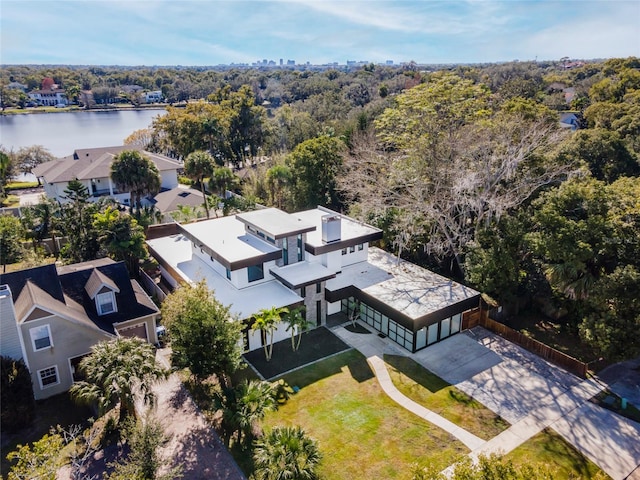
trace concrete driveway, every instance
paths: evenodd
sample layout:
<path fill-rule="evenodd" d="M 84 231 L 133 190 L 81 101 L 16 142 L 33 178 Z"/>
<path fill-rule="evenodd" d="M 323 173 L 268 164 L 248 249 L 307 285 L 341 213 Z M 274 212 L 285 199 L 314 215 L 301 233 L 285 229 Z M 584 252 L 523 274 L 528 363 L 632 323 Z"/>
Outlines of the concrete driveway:
<path fill-rule="evenodd" d="M 547 424 L 615 480 L 625 480 L 640 464 L 640 424 L 627 419 L 587 401 L 591 394 L 581 396 L 574 393 L 583 388 L 585 382 L 564 370 L 480 327 L 476 327 L 412 355 L 416 361 L 473 397 L 511 423 L 517 429 L 528 423 L 536 424 L 541 428 Z M 509 436 L 507 430 L 502 436 Z M 625 370 L 635 372 L 633 368 Z"/>
<path fill-rule="evenodd" d="M 551 424 L 551 427 L 586 456 L 597 464 L 615 480 L 623 480 L 636 468 L 640 465 L 640 424 L 636 423 L 592 403 L 588 402 Z"/>
<path fill-rule="evenodd" d="M 517 422 L 539 408 L 541 400 L 546 397 L 555 398 L 579 383 L 581 379 L 545 361 L 541 358 L 502 338 L 480 327 L 476 327 L 414 354 L 413 358 L 427 368 L 480 402 L 512 424 Z"/>

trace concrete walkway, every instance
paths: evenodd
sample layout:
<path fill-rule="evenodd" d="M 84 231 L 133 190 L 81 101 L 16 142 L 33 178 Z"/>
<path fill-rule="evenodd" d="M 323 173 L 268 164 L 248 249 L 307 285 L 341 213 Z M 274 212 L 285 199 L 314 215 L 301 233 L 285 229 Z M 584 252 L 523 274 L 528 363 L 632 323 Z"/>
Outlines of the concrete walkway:
<path fill-rule="evenodd" d="M 418 404 L 402 394 L 393 384 L 385 364 L 383 360 L 377 356 L 373 356 L 366 359 L 372 368 L 381 387 L 386 394 L 393 400 L 401 406 L 424 419 L 446 431 L 466 445 L 472 451 L 481 448 L 486 442 L 478 437 L 458 426 L 432 411 Z"/>
<path fill-rule="evenodd" d="M 400 348 L 389 344 L 375 334 L 360 334 L 350 332 L 343 327 L 336 327 L 332 331 L 344 341 L 360 351 L 366 358 L 384 392 L 393 400 L 401 406 L 409 411 L 444 430 L 462 442 L 472 451 L 481 447 L 486 442 L 434 412 L 420 405 L 402 394 L 393 384 L 386 366 L 381 357 L 386 353 L 396 355 L 406 355 Z"/>

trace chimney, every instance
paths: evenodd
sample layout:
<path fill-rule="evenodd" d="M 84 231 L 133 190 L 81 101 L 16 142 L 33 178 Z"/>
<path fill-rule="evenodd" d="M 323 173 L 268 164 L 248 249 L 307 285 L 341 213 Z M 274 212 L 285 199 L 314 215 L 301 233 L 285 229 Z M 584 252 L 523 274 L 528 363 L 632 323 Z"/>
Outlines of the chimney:
<path fill-rule="evenodd" d="M 340 241 L 341 237 L 341 219 L 339 215 L 326 215 L 322 217 L 322 239 L 323 243 L 330 243 Z"/>

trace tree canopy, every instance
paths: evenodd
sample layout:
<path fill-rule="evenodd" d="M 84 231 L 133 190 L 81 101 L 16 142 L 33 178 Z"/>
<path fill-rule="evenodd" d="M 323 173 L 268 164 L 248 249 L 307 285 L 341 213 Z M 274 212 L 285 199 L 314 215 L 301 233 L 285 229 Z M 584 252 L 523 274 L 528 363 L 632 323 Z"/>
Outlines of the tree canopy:
<path fill-rule="evenodd" d="M 239 368 L 241 361 L 241 323 L 230 315 L 229 308 L 219 303 L 203 280 L 193 286 L 185 285 L 170 294 L 162 304 L 162 316 L 171 338 L 172 354 L 172 363 L 175 368 L 189 368 L 191 374 L 199 381 L 202 381 L 215 374 L 223 385 L 229 384 L 229 375 Z"/>

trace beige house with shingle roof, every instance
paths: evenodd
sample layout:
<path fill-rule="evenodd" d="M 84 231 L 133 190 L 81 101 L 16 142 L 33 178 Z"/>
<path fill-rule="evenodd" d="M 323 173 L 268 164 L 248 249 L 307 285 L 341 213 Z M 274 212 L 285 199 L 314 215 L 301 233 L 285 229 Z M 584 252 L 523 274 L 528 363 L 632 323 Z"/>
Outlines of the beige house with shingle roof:
<path fill-rule="evenodd" d="M 163 155 L 148 152 L 134 146 L 115 146 L 86 149 L 78 149 L 70 156 L 58 159 L 38 165 L 33 171 L 34 174 L 43 185 L 47 197 L 63 202 L 65 201 L 65 191 L 69 182 L 75 179 L 84 184 L 91 195 L 91 200 L 96 200 L 101 197 L 108 196 L 126 205 L 130 205 L 130 192 L 120 192 L 110 178 L 112 164 L 116 155 L 125 150 L 135 150 L 140 152 L 154 163 L 158 169 L 161 177 L 161 189 L 166 190 L 178 187 L 178 170 L 183 167 L 179 162 Z"/>
<path fill-rule="evenodd" d="M 151 343 L 157 343 L 156 326 L 159 310 L 135 280 L 130 280 L 124 263 L 106 259 L 59 267 L 49 265 L 0 275 L 0 355 L 18 359 L 23 359 L 31 372 L 35 399 L 41 399 L 67 391 L 77 378 L 76 368 L 81 359 L 88 354 L 96 343 L 113 339 L 119 336 L 137 336 Z"/>

